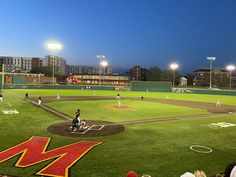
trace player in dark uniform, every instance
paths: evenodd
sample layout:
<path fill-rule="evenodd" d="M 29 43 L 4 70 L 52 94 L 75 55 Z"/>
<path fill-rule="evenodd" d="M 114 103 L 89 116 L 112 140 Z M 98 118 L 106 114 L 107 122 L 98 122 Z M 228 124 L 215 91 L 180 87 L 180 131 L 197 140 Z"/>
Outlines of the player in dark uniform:
<path fill-rule="evenodd" d="M 80 123 L 80 110 L 79 108 L 75 114 L 75 119 L 72 120 L 72 132 L 73 132 L 75 128 L 79 129 Z"/>
<path fill-rule="evenodd" d="M 29 99 L 28 94 L 27 92 L 25 95 L 25 99 Z"/>

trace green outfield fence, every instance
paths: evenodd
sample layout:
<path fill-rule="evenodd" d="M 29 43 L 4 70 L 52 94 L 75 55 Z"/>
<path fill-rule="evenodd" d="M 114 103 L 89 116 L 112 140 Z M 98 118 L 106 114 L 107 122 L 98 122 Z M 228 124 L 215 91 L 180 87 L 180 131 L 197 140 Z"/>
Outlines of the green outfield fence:
<path fill-rule="evenodd" d="M 172 91 L 171 88 L 172 87 L 171 82 L 163 82 L 147 81 L 132 81 L 131 84 L 131 91 L 140 91 L 161 92 L 170 92 Z"/>
<path fill-rule="evenodd" d="M 231 95 L 236 96 L 236 90 L 215 90 L 203 89 L 199 89 L 195 88 L 197 89 L 190 89 L 192 88 L 188 89 L 192 92 L 189 93 L 198 94 L 205 94 L 220 95 Z"/>
<path fill-rule="evenodd" d="M 84 90 L 89 89 L 85 86 L 71 85 L 12 85 L 8 84 L 10 85 L 4 85 L 4 89 L 75 89 Z M 90 86 L 90 89 L 88 90 L 115 90 L 115 87 L 113 86 Z"/>

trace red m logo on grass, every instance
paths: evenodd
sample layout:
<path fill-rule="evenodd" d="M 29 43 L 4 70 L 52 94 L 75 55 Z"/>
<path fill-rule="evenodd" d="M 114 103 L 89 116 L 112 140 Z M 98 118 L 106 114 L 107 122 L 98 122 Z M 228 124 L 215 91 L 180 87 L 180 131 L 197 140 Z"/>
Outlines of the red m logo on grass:
<path fill-rule="evenodd" d="M 84 141 L 78 142 L 52 150 L 46 151 L 48 145 L 51 139 L 47 137 L 31 137 L 30 139 L 20 144 L 1 152 L 0 153 L 0 163 L 1 163 L 19 154 L 23 153 L 15 165 L 17 167 L 27 167 L 50 159 L 57 158 L 53 162 L 35 174 L 40 175 L 58 177 L 67 177 L 69 168 L 87 153 L 91 149 L 102 142 L 90 142 Z"/>

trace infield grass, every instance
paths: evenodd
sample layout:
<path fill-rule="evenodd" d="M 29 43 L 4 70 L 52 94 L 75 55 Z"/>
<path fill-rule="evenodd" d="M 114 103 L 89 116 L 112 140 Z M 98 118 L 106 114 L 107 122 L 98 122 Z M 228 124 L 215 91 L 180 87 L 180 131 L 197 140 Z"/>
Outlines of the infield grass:
<path fill-rule="evenodd" d="M 47 105 L 55 109 L 68 114 L 74 117 L 74 114 L 78 108 L 81 110 L 81 119 L 96 120 L 112 121 L 116 122 L 133 120 L 137 120 L 151 118 L 156 118 L 171 117 L 191 115 L 202 114 L 209 114 L 206 110 L 190 108 L 189 107 L 177 106 L 165 104 L 151 102 L 143 101 L 125 100 L 121 100 L 122 106 L 128 106 L 128 109 L 116 108 L 113 107 L 118 105 L 116 100 L 96 100 L 92 101 L 65 101 L 48 103 Z"/>

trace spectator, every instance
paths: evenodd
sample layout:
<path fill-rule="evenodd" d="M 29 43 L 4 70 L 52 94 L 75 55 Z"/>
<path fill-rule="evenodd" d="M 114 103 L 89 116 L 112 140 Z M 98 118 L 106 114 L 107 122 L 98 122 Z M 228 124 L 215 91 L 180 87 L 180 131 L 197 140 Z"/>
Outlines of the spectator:
<path fill-rule="evenodd" d="M 194 176 L 197 177 L 206 177 L 206 176 L 204 172 L 200 170 L 196 170 L 195 172 L 194 170 Z"/>
<path fill-rule="evenodd" d="M 127 177 L 137 177 L 139 176 L 135 173 L 137 172 L 131 171 L 129 171 L 126 176 Z"/>
<path fill-rule="evenodd" d="M 195 177 L 192 173 L 188 172 L 185 173 L 179 177 Z"/>
<path fill-rule="evenodd" d="M 230 164 L 226 167 L 224 174 L 224 177 L 236 177 L 236 163 L 232 163 Z"/>

